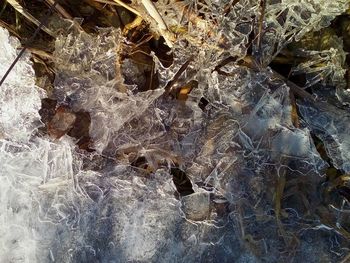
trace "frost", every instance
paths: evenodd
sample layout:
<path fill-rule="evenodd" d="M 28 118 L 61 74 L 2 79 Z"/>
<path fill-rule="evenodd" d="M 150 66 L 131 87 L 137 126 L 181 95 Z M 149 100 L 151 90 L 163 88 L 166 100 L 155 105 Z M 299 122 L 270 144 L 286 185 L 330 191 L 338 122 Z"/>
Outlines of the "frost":
<path fill-rule="evenodd" d="M 29 262 L 44 261 L 75 262 L 79 260 L 92 261 L 97 258 L 107 261 L 116 259 L 120 262 L 141 260 L 145 261 L 160 262 L 165 258 L 171 259 L 186 254 L 189 258 L 200 256 L 197 249 L 202 245 L 193 242 L 191 238 L 196 232 L 209 237 L 216 228 L 196 227 L 186 222 L 181 214 L 180 203 L 173 195 L 175 189 L 170 175 L 160 169 L 150 177 L 136 169 L 126 166 L 113 166 L 103 172 L 75 170 L 74 166 L 80 163 L 72 154 L 73 147 L 69 140 L 63 138 L 59 144 L 39 141 L 27 148 L 3 141 L 1 145 L 1 214 L 0 218 L 2 225 L 7 227 L 1 229 L 1 261 Z M 231 249 L 239 244 L 234 242 Z M 17 161 L 18 165 L 14 167 L 13 163 Z M 26 161 L 18 164 L 18 160 Z M 217 251 L 221 248 L 215 245 Z"/>
<path fill-rule="evenodd" d="M 0 140 L 0 168 L 1 174 L 0 178 L 1 182 L 0 192 L 1 210 L 0 221 L 2 226 L 1 231 L 1 239 L 0 260 L 6 262 L 35 262 L 41 254 L 37 254 L 42 248 L 41 240 L 49 237 L 40 232 L 40 219 L 37 212 L 39 199 L 37 200 L 39 188 L 49 182 L 50 183 L 58 179 L 59 182 L 70 179 L 73 175 L 71 150 L 69 145 L 63 141 L 59 144 L 51 143 L 45 140 L 38 139 L 35 143 L 31 144 L 16 143 L 5 140 Z"/>
<path fill-rule="evenodd" d="M 28 141 L 33 131 L 37 129 L 38 123 L 40 119 L 38 112 L 41 105 L 40 98 L 44 96 L 44 92 L 39 90 L 39 89 L 35 84 L 35 78 L 34 71 L 31 66 L 30 57 L 26 53 L 10 73 L 0 89 L 0 138 L 10 138 L 21 141 Z M 20 44 L 18 40 L 13 37 L 9 37 L 9 33 L 4 29 L 0 27 L 0 49 L 1 53 L 0 62 L 0 76 L 2 77 L 15 59 L 17 55 L 17 49 Z"/>

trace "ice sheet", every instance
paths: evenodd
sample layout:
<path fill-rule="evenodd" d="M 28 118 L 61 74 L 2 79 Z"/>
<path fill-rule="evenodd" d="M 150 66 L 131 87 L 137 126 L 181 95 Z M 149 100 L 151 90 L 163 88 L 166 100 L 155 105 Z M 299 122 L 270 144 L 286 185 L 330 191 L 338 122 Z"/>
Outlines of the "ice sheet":
<path fill-rule="evenodd" d="M 249 24 L 260 8 L 255 1 L 240 1 L 224 18 L 220 16 L 228 1 L 216 2 L 204 1 L 208 4 L 194 12 L 213 11 L 213 16 L 219 19 L 213 35 L 207 34 L 207 27 L 200 24 L 189 30 L 192 37 L 200 40 L 185 48 L 181 42 L 174 44 L 174 65 L 166 68 L 154 57 L 160 80 L 160 89 L 143 92 L 123 83 L 123 77 L 120 67 L 120 50 L 123 40 L 119 31 L 105 28 L 94 35 L 74 31 L 59 36 L 56 43 L 55 60 L 57 72 L 54 90 L 58 103 L 67 105 L 76 111 L 82 110 L 90 112 L 92 122 L 90 133 L 96 151 L 90 153 L 78 149 L 73 140 L 66 135 L 56 141 L 36 134 L 40 97 L 34 85 L 34 75 L 28 59 L 4 87 L 15 94 L 15 98 L 4 96 L 0 105 L 18 121 L 12 122 L 1 114 L 0 125 L 4 125 L 0 146 L 0 247 L 0 262 L 233 262 L 286 262 L 291 259 L 302 261 L 306 258 L 331 262 L 342 258 L 349 244 L 341 235 L 321 222 L 318 209 L 323 208 L 321 191 L 326 165 L 316 150 L 309 130 L 332 136 L 338 143 L 337 147 L 327 146 L 337 166 L 347 172 L 347 145 L 340 117 L 316 111 L 309 105 L 300 104 L 308 126 L 295 127 L 292 122 L 292 110 L 289 87 L 267 68 L 251 69 L 234 61 L 221 68 L 221 72 L 216 68 L 217 62 L 228 54 L 244 57 L 252 27 L 237 24 L 240 19 Z M 284 31 L 275 38 L 284 45 L 292 38 L 300 37 L 303 33 L 295 30 L 294 26 L 308 30 L 321 27 L 328 23 L 329 19 L 343 10 L 346 2 L 340 1 L 338 6 L 327 2 L 309 1 L 268 1 L 266 11 L 268 26 L 280 28 L 272 18 L 274 14 L 289 10 Z M 170 98 L 164 90 L 183 64 L 188 62 L 188 66 L 172 88 L 176 89 L 191 81 L 198 83 L 185 102 Z M 181 196 L 174 184 L 172 171 L 176 167 L 186 178 L 178 178 L 180 182 L 189 180 L 192 194 Z M 217 43 L 220 38 L 228 39 L 228 46 L 224 52 L 208 46 L 200 50 L 201 43 L 209 39 L 208 44 Z M 268 48 L 261 58 L 268 61 L 273 52 Z M 3 41 L 10 54 L 15 55 L 15 47 Z M 304 18 L 297 18 L 298 8 L 305 8 Z M 157 6 L 162 13 L 165 9 L 164 1 L 158 1 Z M 8 41 L 8 33 L 2 29 L 2 37 Z M 23 78 L 31 89 L 23 89 Z M 10 111 L 16 102 L 17 112 Z M 175 15 L 168 22 L 178 21 Z M 30 101 L 30 106 L 18 101 Z"/>

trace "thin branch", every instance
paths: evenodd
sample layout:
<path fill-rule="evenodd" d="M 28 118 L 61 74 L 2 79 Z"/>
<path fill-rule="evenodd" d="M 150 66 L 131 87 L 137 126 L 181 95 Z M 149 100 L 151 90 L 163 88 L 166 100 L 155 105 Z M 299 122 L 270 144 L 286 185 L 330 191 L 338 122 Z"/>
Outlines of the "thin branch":
<path fill-rule="evenodd" d="M 26 10 L 15 0 L 7 0 L 7 1 L 15 10 L 21 14 L 31 22 L 38 26 L 40 25 L 40 22 L 34 17 Z M 56 37 L 55 33 L 50 30 L 50 29 L 43 25 L 42 24 L 41 29 L 53 37 Z"/>
<path fill-rule="evenodd" d="M 265 0 L 261 0 L 260 3 L 261 12 L 260 14 L 258 28 L 257 42 L 258 50 L 260 53 L 261 45 L 261 40 L 262 40 L 261 36 L 263 28 L 264 17 L 265 17 L 266 4 Z"/>
<path fill-rule="evenodd" d="M 101 3 L 113 5 L 121 6 L 138 16 L 141 16 L 141 13 L 135 9 L 126 4 L 120 0 L 115 0 L 111 1 L 107 0 L 93 0 L 100 3 Z"/>
<path fill-rule="evenodd" d="M 60 13 L 62 17 L 68 19 L 73 20 L 73 18 L 61 5 L 57 4 L 55 9 L 56 9 L 58 13 Z M 51 6 L 54 4 L 54 0 L 45 0 L 48 5 Z"/>
<path fill-rule="evenodd" d="M 0 26 L 1 26 L 7 29 L 11 34 L 15 36 L 19 39 L 21 39 L 21 37 L 12 26 L 8 24 L 2 20 L 0 20 Z"/>

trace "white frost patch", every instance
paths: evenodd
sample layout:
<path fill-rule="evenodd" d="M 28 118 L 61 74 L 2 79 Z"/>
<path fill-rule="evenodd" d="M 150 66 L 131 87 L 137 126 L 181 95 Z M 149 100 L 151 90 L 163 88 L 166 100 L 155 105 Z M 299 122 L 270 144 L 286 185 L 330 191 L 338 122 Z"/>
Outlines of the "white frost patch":
<path fill-rule="evenodd" d="M 33 68 L 32 68 L 29 55 L 25 54 L 18 62 L 8 76 L 0 88 L 0 138 L 9 138 L 18 141 L 27 141 L 32 133 L 37 127 L 37 125 L 33 123 L 40 120 L 38 112 L 41 105 L 40 98 L 43 93 L 39 88 L 35 86 L 35 77 Z M 10 37 L 8 31 L 0 27 L 0 77 L 2 78 L 18 54 L 20 43 L 16 38 Z"/>
<path fill-rule="evenodd" d="M 37 262 L 40 258 L 37 253 L 41 251 L 38 237 L 43 238 L 42 234 L 38 234 L 38 207 L 37 193 L 39 188 L 57 178 L 68 179 L 73 177 L 71 141 L 65 138 L 56 144 L 45 139 L 33 138 L 28 142 L 40 123 L 40 117 L 38 112 L 41 106 L 40 98 L 43 93 L 35 84 L 35 77 L 29 55 L 25 54 L 17 63 L 0 88 L 0 227 L 0 262 Z M 20 43 L 4 29 L 0 28 L 0 77 L 2 77 L 16 57 Z"/>

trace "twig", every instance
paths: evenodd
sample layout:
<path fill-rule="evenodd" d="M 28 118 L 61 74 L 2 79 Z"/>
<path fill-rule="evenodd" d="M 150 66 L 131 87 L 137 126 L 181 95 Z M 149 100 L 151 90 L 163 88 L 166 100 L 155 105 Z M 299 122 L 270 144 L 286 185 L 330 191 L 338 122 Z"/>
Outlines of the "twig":
<path fill-rule="evenodd" d="M 141 13 L 135 9 L 131 7 L 123 2 L 119 0 L 107 1 L 109 0 L 94 0 L 94 1 L 106 4 L 115 5 L 121 6 L 138 16 L 141 16 Z"/>
<path fill-rule="evenodd" d="M 141 2 L 149 14 L 157 23 L 160 30 L 166 30 L 168 29 L 164 21 L 157 10 L 153 3 L 149 0 L 141 0 Z"/>
<path fill-rule="evenodd" d="M 42 50 L 36 49 L 37 48 L 27 47 L 27 50 L 31 52 L 33 54 L 35 54 L 43 58 L 53 60 L 53 55 L 49 53 Z"/>
<path fill-rule="evenodd" d="M 143 40 L 142 38 L 140 42 L 135 44 L 135 45 L 132 49 L 132 50 L 136 50 L 137 48 L 151 40 L 153 37 L 153 35 L 149 34 L 151 35 L 146 36 Z"/>
<path fill-rule="evenodd" d="M 158 28 L 162 36 L 164 37 L 165 41 L 169 47 L 172 47 L 173 45 L 169 37 L 171 33 L 169 31 L 167 26 L 165 22 L 157 10 L 153 3 L 149 0 L 141 0 L 141 2 L 151 17 L 157 22 Z"/>
<path fill-rule="evenodd" d="M 73 18 L 61 5 L 57 4 L 55 10 L 56 8 L 57 12 L 61 14 L 63 18 L 64 18 L 68 19 L 73 20 Z M 49 6 L 52 6 L 54 4 L 54 0 L 45 0 Z"/>
<path fill-rule="evenodd" d="M 266 4 L 265 0 L 261 0 L 260 2 L 261 12 L 259 19 L 258 31 L 257 40 L 258 51 L 260 52 L 261 46 L 261 36 L 263 27 L 263 23 L 265 14 Z"/>
<path fill-rule="evenodd" d="M 40 22 L 27 11 L 15 0 L 7 0 L 7 1 L 15 10 L 21 14 L 26 18 L 33 23 L 38 26 L 40 25 Z M 52 36 L 52 37 L 56 37 L 56 35 L 50 29 L 43 25 L 42 24 L 41 29 L 44 31 L 48 34 Z"/>
<path fill-rule="evenodd" d="M 289 94 L 290 99 L 292 108 L 291 113 L 291 119 L 294 126 L 294 127 L 299 128 L 300 128 L 299 116 L 298 116 L 296 100 L 294 95 L 293 92 L 290 91 Z"/>
<path fill-rule="evenodd" d="M 143 20 L 144 21 L 142 17 L 141 16 L 137 16 L 133 21 L 125 25 L 123 31 L 123 35 L 126 35 L 130 30 L 135 28 L 142 24 Z"/>
<path fill-rule="evenodd" d="M 312 101 L 315 101 L 315 98 L 309 93 L 297 85 L 293 82 L 287 79 L 283 76 L 277 72 L 275 71 L 273 71 L 274 75 L 280 79 L 285 81 L 286 83 L 294 94 L 302 98 L 306 98 Z"/>
<path fill-rule="evenodd" d="M 187 68 L 189 66 L 190 62 L 192 62 L 194 57 L 192 55 L 180 68 L 174 76 L 173 78 L 170 82 L 169 81 L 165 87 L 165 91 L 164 94 L 167 95 L 171 92 L 172 88 L 182 74 Z"/>
<path fill-rule="evenodd" d="M 20 39 L 22 38 L 20 36 L 12 26 L 1 20 L 0 21 L 0 25 L 5 28 L 13 35 Z"/>
<path fill-rule="evenodd" d="M 232 7 L 236 5 L 240 0 L 231 0 L 224 8 L 224 10 L 223 15 L 226 16 L 228 15 L 232 8 Z"/>
<path fill-rule="evenodd" d="M 315 101 L 315 98 L 309 93 L 297 85 L 293 82 L 289 80 L 277 72 L 273 70 L 272 69 L 273 74 L 276 78 L 284 81 L 289 87 L 292 92 L 299 97 L 308 99 L 312 101 Z M 243 65 L 245 65 L 255 70 L 261 71 L 261 67 L 255 60 L 255 59 L 249 56 L 246 56 L 243 60 Z"/>

